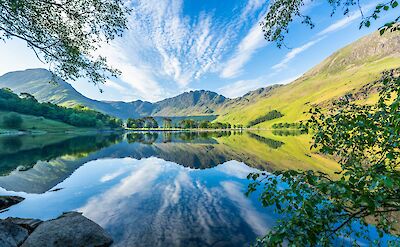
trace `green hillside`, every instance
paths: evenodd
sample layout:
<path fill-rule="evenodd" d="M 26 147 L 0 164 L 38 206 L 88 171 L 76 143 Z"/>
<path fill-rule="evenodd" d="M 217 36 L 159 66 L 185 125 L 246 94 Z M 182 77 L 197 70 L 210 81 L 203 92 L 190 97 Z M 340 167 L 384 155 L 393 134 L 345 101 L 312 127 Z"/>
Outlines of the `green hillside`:
<path fill-rule="evenodd" d="M 79 129 L 75 127 L 62 122 L 52 120 L 41 117 L 29 115 L 22 114 L 13 112 L 15 114 L 16 114 L 21 117 L 23 121 L 21 127 L 19 128 L 20 130 L 29 131 L 38 131 L 55 132 L 72 131 L 77 130 Z M 6 131 L 7 127 L 8 126 L 4 126 L 3 120 L 4 116 L 8 115 L 11 112 L 7 111 L 0 111 L 0 133 L 5 132 L 9 132 L 9 130 Z"/>
<path fill-rule="evenodd" d="M 73 107 L 77 105 L 83 105 L 97 111 L 113 116 L 124 119 L 148 116 L 164 116 L 213 115 L 216 109 L 222 106 L 227 99 L 225 97 L 214 92 L 202 90 L 192 91 L 183 93 L 174 97 L 165 99 L 154 103 L 138 100 L 130 102 L 114 101 L 99 101 L 88 98 L 76 91 L 70 84 L 59 78 L 52 75 L 52 73 L 44 69 L 29 69 L 22 71 L 10 72 L 0 76 L 0 88 L 9 88 L 16 93 L 28 93 L 34 96 L 40 102 L 48 102 L 68 107 Z"/>
<path fill-rule="evenodd" d="M 258 126 L 264 128 L 270 128 L 272 124 L 280 122 L 296 122 L 307 117 L 302 113 L 309 110 L 311 106 L 320 105 L 325 105 L 332 101 L 350 92 L 357 92 L 364 85 L 372 82 L 378 78 L 383 70 L 398 67 L 400 66 L 400 33 L 388 33 L 383 36 L 376 33 L 366 36 L 336 52 L 314 68 L 295 81 L 287 85 L 275 88 L 266 96 L 253 103 L 233 106 L 231 108 L 221 109 L 220 114 L 216 121 L 245 124 L 275 109 L 285 114 L 282 118 L 276 119 L 259 124 Z M 374 97 L 372 92 L 369 97 Z"/>

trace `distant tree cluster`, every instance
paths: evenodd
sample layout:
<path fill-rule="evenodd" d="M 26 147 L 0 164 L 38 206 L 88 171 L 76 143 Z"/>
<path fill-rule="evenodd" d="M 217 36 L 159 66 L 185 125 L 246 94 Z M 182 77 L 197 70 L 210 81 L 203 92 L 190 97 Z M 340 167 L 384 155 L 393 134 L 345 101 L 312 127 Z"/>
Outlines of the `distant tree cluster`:
<path fill-rule="evenodd" d="M 267 114 L 257 118 L 256 119 L 249 122 L 247 126 L 247 127 L 251 127 L 263 122 L 279 118 L 283 117 L 284 115 L 280 112 L 276 110 L 273 110 L 267 113 Z"/>
<path fill-rule="evenodd" d="M 11 129 L 20 129 L 22 125 L 23 121 L 23 119 L 18 114 L 14 113 L 9 113 L 3 117 L 3 123 L 4 127 Z"/>
<path fill-rule="evenodd" d="M 21 97 L 13 93 L 9 88 L 0 89 L 0 109 L 3 110 L 16 112 L 18 113 L 44 117 L 48 119 L 59 121 L 78 127 L 94 127 L 98 128 L 107 127 L 114 128 L 121 127 L 122 121 L 118 119 L 87 108 L 82 106 L 77 106 L 74 108 L 68 108 L 49 103 L 39 103 L 32 95 L 25 93 L 21 94 Z M 11 122 L 16 123 L 15 117 Z"/>
<path fill-rule="evenodd" d="M 140 118 L 136 119 L 128 118 L 126 125 L 129 128 L 157 128 L 159 127 L 157 121 L 152 117 L 143 117 L 145 118 Z"/>
<path fill-rule="evenodd" d="M 272 128 L 277 129 L 301 129 L 302 127 L 301 123 L 288 123 L 284 122 L 286 123 L 276 123 L 272 125 Z"/>
<path fill-rule="evenodd" d="M 163 128 L 172 128 L 172 119 L 168 118 L 163 118 Z"/>
<path fill-rule="evenodd" d="M 229 123 L 213 122 L 207 121 L 209 120 L 201 121 L 197 121 L 190 119 L 184 119 L 179 122 L 176 127 L 186 129 L 198 128 L 205 129 L 229 129 L 233 126 Z"/>

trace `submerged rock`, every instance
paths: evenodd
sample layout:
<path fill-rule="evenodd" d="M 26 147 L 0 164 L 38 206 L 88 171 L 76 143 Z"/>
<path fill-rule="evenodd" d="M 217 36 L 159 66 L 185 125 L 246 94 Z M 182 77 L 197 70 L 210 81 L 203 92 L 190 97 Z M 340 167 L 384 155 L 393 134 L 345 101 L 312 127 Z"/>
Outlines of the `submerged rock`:
<path fill-rule="evenodd" d="M 24 198 L 17 196 L 0 196 L 0 210 L 2 210 L 7 208 L 18 203 L 19 203 L 24 200 Z"/>
<path fill-rule="evenodd" d="M 67 246 L 76 247 L 106 247 L 111 245 L 113 241 L 111 237 L 97 224 L 76 212 L 68 212 L 70 213 L 65 213 L 56 219 L 43 222 L 31 234 L 22 245 L 22 247 L 59 247 L 69 247 Z"/>
<path fill-rule="evenodd" d="M 28 236 L 28 230 L 16 224 L 10 222 L 4 221 L 0 221 L 0 242 L 2 247 L 13 247 L 20 246 L 25 240 Z"/>

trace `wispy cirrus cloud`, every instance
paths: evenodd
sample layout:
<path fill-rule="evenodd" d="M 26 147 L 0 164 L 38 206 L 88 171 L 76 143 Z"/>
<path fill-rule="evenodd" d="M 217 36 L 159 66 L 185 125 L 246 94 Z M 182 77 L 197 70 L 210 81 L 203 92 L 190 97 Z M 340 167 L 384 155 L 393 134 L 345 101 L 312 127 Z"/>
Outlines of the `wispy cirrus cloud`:
<path fill-rule="evenodd" d="M 326 37 L 324 36 L 317 39 L 310 41 L 303 45 L 299 47 L 293 49 L 285 55 L 285 57 L 277 64 L 271 67 L 273 68 L 271 69 L 278 70 L 278 71 L 284 69 L 290 61 L 294 59 L 297 55 L 303 52 L 322 40 L 323 39 Z"/>
<path fill-rule="evenodd" d="M 229 98 L 234 98 L 242 96 L 248 92 L 252 90 L 253 90 L 266 86 L 266 83 L 262 81 L 264 80 L 261 78 L 255 78 L 257 79 L 244 80 L 240 80 L 230 84 L 222 87 L 218 89 L 218 92 L 225 96 Z"/>
<path fill-rule="evenodd" d="M 299 54 L 303 52 L 322 40 L 328 35 L 332 33 L 340 30 L 346 27 L 351 24 L 355 21 L 360 19 L 362 15 L 359 9 L 351 12 L 346 16 L 340 19 L 327 27 L 318 33 L 316 35 L 314 39 L 299 47 L 293 49 L 285 55 L 285 57 L 277 64 L 271 68 L 278 71 L 286 67 L 288 63 L 292 60 Z M 364 13 L 368 12 L 376 5 L 372 4 L 369 4 L 362 7 L 361 8 Z"/>
<path fill-rule="evenodd" d="M 168 96 L 170 91 L 165 88 L 174 88 L 175 93 L 189 88 L 191 83 L 200 79 L 206 74 L 212 72 L 217 72 L 221 70 L 221 61 L 231 53 L 239 35 L 238 31 L 249 24 L 253 25 L 255 17 L 253 16 L 261 7 L 266 5 L 265 1 L 257 0 L 249 0 L 239 12 L 230 18 L 224 18 L 214 15 L 212 11 L 203 11 L 195 15 L 184 15 L 184 4 L 182 0 L 137 0 L 132 2 L 132 12 L 129 19 L 128 28 L 123 37 L 108 47 L 106 53 L 110 63 L 122 71 L 122 75 L 120 79 L 144 99 L 155 101 Z M 261 46 L 262 34 L 257 24 L 257 28 L 253 27 L 246 38 L 239 45 L 238 58 L 232 60 L 233 67 L 238 68 L 250 58 L 255 49 Z"/>
<path fill-rule="evenodd" d="M 268 42 L 264 39 L 264 35 L 261 29 L 257 22 L 252 28 L 249 32 L 240 43 L 237 48 L 234 54 L 226 63 L 220 75 L 223 78 L 234 78 L 242 73 L 242 69 L 246 63 L 250 60 L 255 52 L 259 49 L 266 46 Z"/>

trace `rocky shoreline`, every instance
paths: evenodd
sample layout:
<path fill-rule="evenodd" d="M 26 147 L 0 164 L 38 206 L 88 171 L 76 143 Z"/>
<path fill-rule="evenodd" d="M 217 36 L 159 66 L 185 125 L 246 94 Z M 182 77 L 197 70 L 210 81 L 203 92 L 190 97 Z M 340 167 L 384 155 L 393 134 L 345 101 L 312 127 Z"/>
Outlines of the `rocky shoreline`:
<path fill-rule="evenodd" d="M 94 247 L 108 247 L 114 242 L 107 232 L 97 224 L 85 217 L 81 213 L 75 212 L 67 212 L 55 219 L 46 221 L 42 221 L 37 219 L 7 218 L 3 220 L 0 220 L 0 242 L 2 247 L 80 247 L 85 247 L 89 246 Z"/>
<path fill-rule="evenodd" d="M 107 247 L 111 245 L 113 241 L 109 234 L 101 227 L 78 212 L 66 212 L 57 218 L 52 220 L 44 221 L 37 219 L 27 219 L 10 217 L 5 219 L 0 219 L 0 246 L 3 247 L 85 247 Z M 7 210 L 7 208 L 24 200 L 24 198 L 16 196 L 0 196 L 0 210 Z"/>

